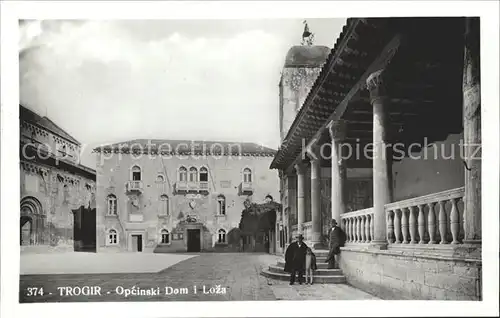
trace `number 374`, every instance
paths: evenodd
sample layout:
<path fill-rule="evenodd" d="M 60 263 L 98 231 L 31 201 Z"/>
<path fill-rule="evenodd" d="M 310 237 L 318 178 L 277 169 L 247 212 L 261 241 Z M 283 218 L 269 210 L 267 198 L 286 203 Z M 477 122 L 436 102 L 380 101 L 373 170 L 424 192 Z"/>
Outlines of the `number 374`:
<path fill-rule="evenodd" d="M 44 294 L 43 288 L 33 287 L 28 287 L 27 290 L 27 296 L 43 296 Z"/>

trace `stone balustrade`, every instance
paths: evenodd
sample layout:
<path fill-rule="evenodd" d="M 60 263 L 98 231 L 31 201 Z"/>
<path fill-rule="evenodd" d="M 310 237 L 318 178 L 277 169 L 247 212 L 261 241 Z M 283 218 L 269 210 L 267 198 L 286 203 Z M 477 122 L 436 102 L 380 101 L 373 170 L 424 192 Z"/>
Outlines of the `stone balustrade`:
<path fill-rule="evenodd" d="M 387 233 L 387 240 L 389 244 L 461 244 L 464 236 L 463 215 L 463 206 L 464 188 L 462 187 L 432 194 L 392 203 L 385 205 Z"/>
<path fill-rule="evenodd" d="M 366 209 L 350 212 L 342 214 L 340 218 L 341 220 L 341 226 L 346 234 L 346 243 L 370 243 L 374 236 L 374 225 L 373 221 L 374 213 L 373 208 Z"/>

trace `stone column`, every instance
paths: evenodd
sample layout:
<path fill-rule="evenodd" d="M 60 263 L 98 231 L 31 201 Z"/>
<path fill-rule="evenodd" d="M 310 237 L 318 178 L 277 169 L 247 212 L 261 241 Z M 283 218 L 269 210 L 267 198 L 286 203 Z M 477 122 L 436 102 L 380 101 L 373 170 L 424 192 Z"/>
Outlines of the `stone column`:
<path fill-rule="evenodd" d="M 379 70 L 371 74 L 367 79 L 367 87 L 370 92 L 370 97 L 373 108 L 373 185 L 374 207 L 374 237 L 372 241 L 372 246 L 382 249 L 387 249 L 386 226 L 385 204 L 391 203 L 391 185 L 390 180 L 392 179 L 390 175 L 391 171 L 390 167 L 391 161 L 388 155 L 386 144 L 388 127 L 387 122 L 387 97 L 383 81 L 383 70 Z"/>
<path fill-rule="evenodd" d="M 290 174 L 287 178 L 288 203 L 289 211 L 288 210 L 289 215 L 292 215 L 297 216 L 297 177 L 294 175 L 290 176 Z M 285 240 L 287 245 L 290 243 L 291 229 L 292 224 L 288 223 L 289 217 L 287 220 L 287 228 Z"/>
<path fill-rule="evenodd" d="M 314 151 L 316 158 L 311 158 L 311 213 L 312 233 L 311 237 L 310 244 L 312 248 L 319 248 L 322 246 L 321 231 L 321 169 L 320 162 L 321 158 L 318 151 Z"/>
<path fill-rule="evenodd" d="M 305 164 L 296 164 L 295 168 L 297 175 L 297 228 L 299 233 L 303 234 L 303 230 L 302 226 L 305 221 L 306 212 L 305 208 L 305 184 L 306 180 L 305 179 L 306 168 Z"/>
<path fill-rule="evenodd" d="M 471 244 L 477 244 L 481 243 L 481 148 L 481 113 L 480 78 L 480 58 L 479 43 L 480 39 L 479 18 L 466 18 L 465 52 L 464 61 L 463 84 L 463 116 L 464 138 L 465 151 L 464 151 L 466 167 L 465 172 L 464 221 L 464 233 L 465 231 L 464 243 Z"/>
<path fill-rule="evenodd" d="M 340 146 L 345 137 L 345 122 L 342 120 L 331 122 L 328 128 L 330 134 L 332 147 L 331 154 L 331 207 L 332 219 L 335 219 L 341 227 L 341 222 L 340 218 L 343 213 L 345 213 L 345 192 L 346 171 L 345 162 L 341 156 L 341 150 Z"/>

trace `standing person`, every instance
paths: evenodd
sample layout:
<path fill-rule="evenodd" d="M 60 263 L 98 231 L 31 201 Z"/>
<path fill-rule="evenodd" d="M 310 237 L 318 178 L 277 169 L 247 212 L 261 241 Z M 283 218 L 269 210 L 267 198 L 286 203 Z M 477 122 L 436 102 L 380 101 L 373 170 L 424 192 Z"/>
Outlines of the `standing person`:
<path fill-rule="evenodd" d="M 316 258 L 315 254 L 312 252 L 311 248 L 307 248 L 306 255 L 305 269 L 306 275 L 306 284 L 313 284 L 313 271 L 317 269 Z"/>
<path fill-rule="evenodd" d="M 305 257 L 308 246 L 303 242 L 303 237 L 301 233 L 297 237 L 297 241 L 290 244 L 287 249 L 285 255 L 285 266 L 284 271 L 290 273 L 290 285 L 293 285 L 295 281 L 295 276 L 297 272 L 298 274 L 299 285 L 303 283 L 303 274 L 305 267 Z"/>
<path fill-rule="evenodd" d="M 329 238 L 329 253 L 326 262 L 330 263 L 329 264 L 328 268 L 331 269 L 339 268 L 338 261 L 334 260 L 340 253 L 340 247 L 343 247 L 345 243 L 346 237 L 345 233 L 341 228 L 337 226 L 337 221 L 334 219 L 332 219 L 331 224 L 332 227 L 330 231 Z"/>

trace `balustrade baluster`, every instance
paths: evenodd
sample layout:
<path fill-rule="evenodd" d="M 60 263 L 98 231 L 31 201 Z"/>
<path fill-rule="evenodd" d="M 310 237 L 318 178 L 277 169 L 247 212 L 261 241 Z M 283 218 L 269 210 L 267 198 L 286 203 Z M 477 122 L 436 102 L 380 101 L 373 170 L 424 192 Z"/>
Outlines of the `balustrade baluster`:
<path fill-rule="evenodd" d="M 352 218 L 348 218 L 348 227 L 349 235 L 348 233 L 349 238 L 349 242 L 353 242 L 352 224 Z"/>
<path fill-rule="evenodd" d="M 368 243 L 371 241 L 370 230 L 370 219 L 371 219 L 370 215 L 366 215 L 365 226 L 365 242 Z"/>
<path fill-rule="evenodd" d="M 355 243 L 357 239 L 356 232 L 356 219 L 357 218 L 353 217 L 351 219 L 352 225 L 351 223 L 352 235 L 352 242 Z"/>
<path fill-rule="evenodd" d="M 459 221 L 459 217 L 457 205 L 457 200 L 458 199 L 454 198 L 450 200 L 452 206 L 450 214 L 450 227 L 452 236 L 452 240 L 451 244 L 460 244 L 459 239 L 458 241 L 460 226 Z"/>
<path fill-rule="evenodd" d="M 357 217 L 353 217 L 352 220 L 353 224 L 352 228 L 352 232 L 354 235 L 354 241 L 352 242 L 357 243 L 358 241 L 358 219 Z"/>
<path fill-rule="evenodd" d="M 398 212 L 402 211 L 399 209 L 395 209 L 394 212 L 394 230 L 395 242 L 396 244 L 400 244 L 402 242 L 401 239 L 401 214 Z"/>
<path fill-rule="evenodd" d="M 393 213 L 395 212 L 391 211 L 388 211 L 387 214 L 387 240 L 389 244 L 393 243 L 394 227 L 394 225 L 393 220 L 394 222 Z"/>
<path fill-rule="evenodd" d="M 416 244 L 417 242 L 417 224 L 416 222 L 417 220 L 415 212 L 415 208 L 414 206 L 410 206 L 409 208 L 408 206 L 409 214 L 409 227 L 410 237 L 411 239 L 410 244 Z"/>
<path fill-rule="evenodd" d="M 361 235 L 361 240 L 364 244 L 366 242 L 365 227 L 365 223 L 366 221 L 365 216 L 362 216 L 360 217 L 361 221 L 360 227 Z"/>
<path fill-rule="evenodd" d="M 401 222 L 402 226 L 403 244 L 408 244 L 409 242 L 408 238 L 409 236 L 409 231 L 408 216 L 406 212 L 406 208 L 402 208 L 404 209 L 401 209 L 402 216 L 402 220 Z"/>
<path fill-rule="evenodd" d="M 344 229 L 346 236 L 346 242 L 349 242 L 349 235 L 348 220 L 347 218 L 342 219 L 344 220 Z"/>
<path fill-rule="evenodd" d="M 429 236 L 429 240 L 428 244 L 435 244 L 437 243 L 436 238 L 436 217 L 434 207 L 435 203 L 432 202 L 427 204 L 429 208 L 428 217 L 428 222 L 427 224 Z"/>
<path fill-rule="evenodd" d="M 419 204 L 418 207 L 419 211 L 418 216 L 418 230 L 420 239 L 419 244 L 425 244 L 424 238 L 425 236 L 425 221 L 424 208 L 422 204 Z"/>
<path fill-rule="evenodd" d="M 441 239 L 440 244 L 446 244 L 448 243 L 446 238 L 447 232 L 447 219 L 445 207 L 445 201 L 439 201 L 439 207 L 440 205 L 439 213 L 439 217 L 438 219 L 439 223 L 439 227 L 440 237 Z"/>
<path fill-rule="evenodd" d="M 370 214 L 370 235 L 372 241 L 374 238 L 374 214 Z"/>
<path fill-rule="evenodd" d="M 360 216 L 359 219 L 360 223 L 359 221 L 359 231 L 361 240 L 360 241 L 362 244 L 364 241 L 364 237 L 363 220 L 363 216 Z"/>
<path fill-rule="evenodd" d="M 360 227 L 361 229 L 361 222 L 360 217 L 356 217 L 356 226 L 357 238 L 357 242 L 360 243 L 362 242 Z"/>

